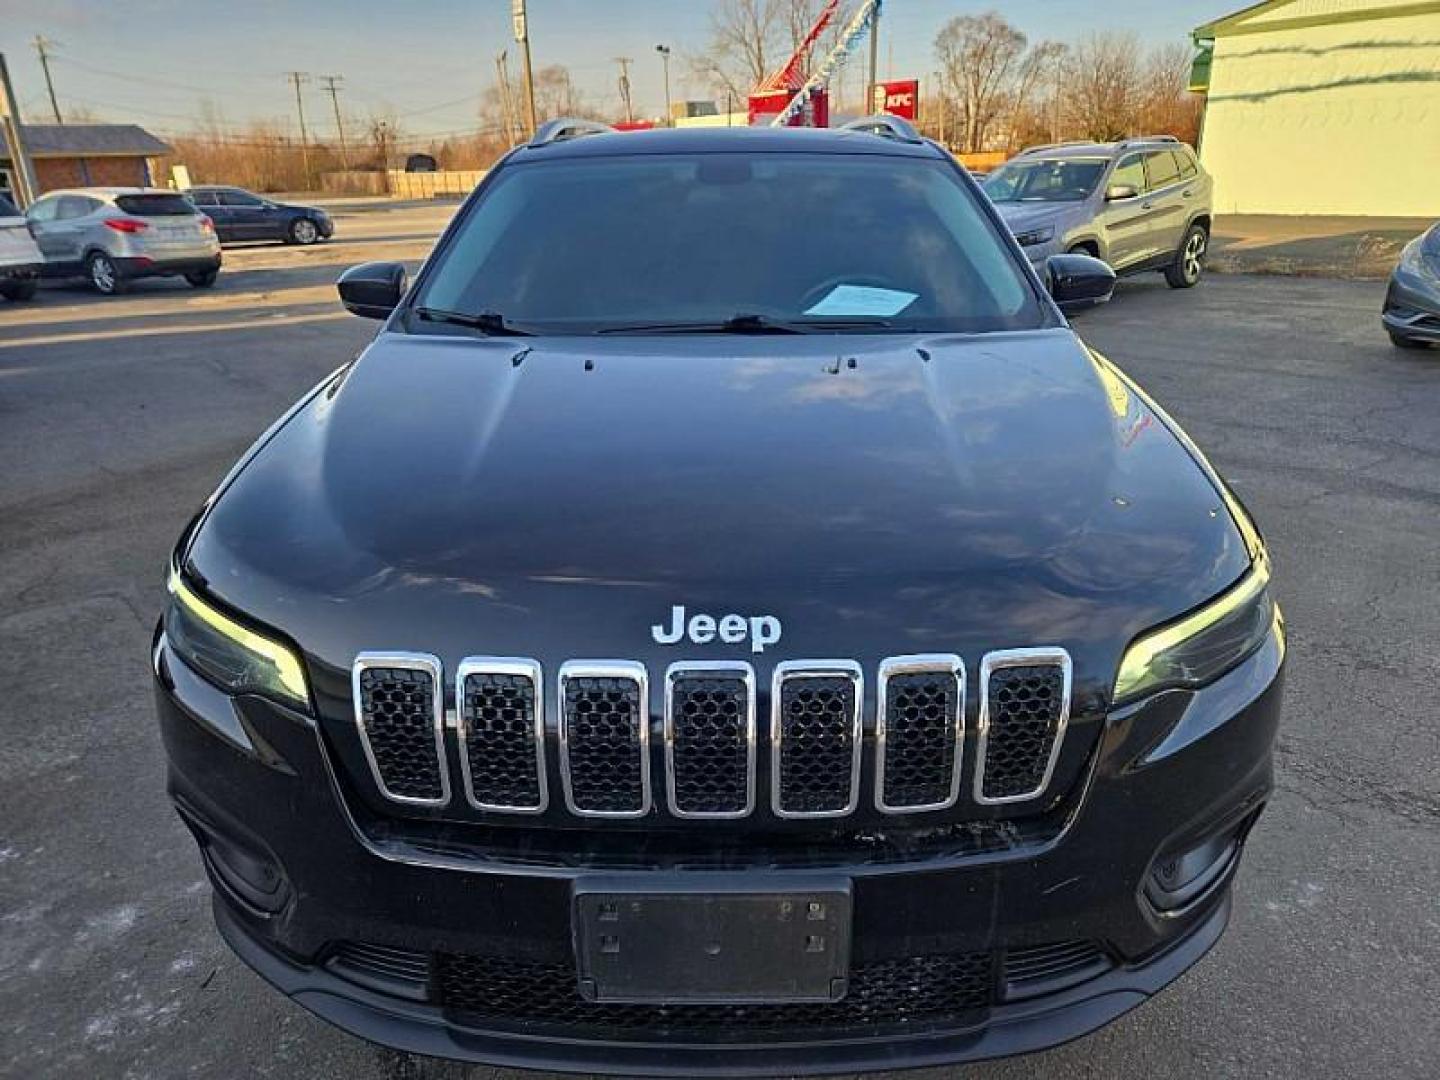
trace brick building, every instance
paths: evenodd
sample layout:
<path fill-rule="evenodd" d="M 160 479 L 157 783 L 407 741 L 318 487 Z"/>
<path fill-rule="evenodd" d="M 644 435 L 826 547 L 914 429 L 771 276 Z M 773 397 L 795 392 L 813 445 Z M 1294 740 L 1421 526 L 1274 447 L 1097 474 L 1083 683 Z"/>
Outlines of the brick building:
<path fill-rule="evenodd" d="M 137 125 L 121 124 L 87 124 L 43 125 L 25 124 L 24 129 L 25 142 L 33 161 L 40 192 L 69 187 L 96 186 L 147 186 L 158 173 L 155 160 L 172 152 L 172 147 Z M 10 175 L 11 166 L 4 143 L 0 139 L 0 189 L 12 187 Z"/>

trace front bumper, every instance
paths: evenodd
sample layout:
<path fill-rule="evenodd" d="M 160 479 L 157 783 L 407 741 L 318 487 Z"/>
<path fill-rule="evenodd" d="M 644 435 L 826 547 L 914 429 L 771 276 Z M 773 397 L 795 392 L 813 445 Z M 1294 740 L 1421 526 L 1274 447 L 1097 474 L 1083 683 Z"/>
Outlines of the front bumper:
<path fill-rule="evenodd" d="M 169 790 L 200 843 L 215 890 L 217 924 L 237 953 L 285 994 L 348 1031 L 397 1048 L 479 1062 L 604 1073 L 727 1075 L 840 1072 L 968 1061 L 1041 1049 L 1090 1032 L 1145 1001 L 1203 956 L 1224 930 L 1241 845 L 1271 789 L 1271 748 L 1280 708 L 1284 645 L 1278 634 L 1245 663 L 1202 692 L 1165 694 L 1109 716 L 1075 808 L 1056 832 L 981 851 L 961 846 L 825 866 L 823 875 L 849 878 L 854 904 L 852 959 L 856 969 L 923 955 L 989 956 L 993 994 L 974 1008 L 863 1024 L 760 1030 L 737 1024 L 682 1031 L 657 1007 L 654 1022 L 629 1023 L 636 1014 L 587 1014 L 579 1003 L 560 1019 L 531 983 L 514 990 L 536 1008 L 498 1019 L 451 1007 L 439 974 L 446 957 L 489 957 L 525 978 L 573 965 L 571 912 L 576 883 L 618 871 L 603 860 L 497 857 L 464 828 L 441 829 L 428 845 L 382 841 L 358 830 L 308 720 L 255 699 L 230 699 L 192 673 L 158 638 L 154 655 L 160 723 L 170 761 Z M 1222 865 L 1203 891 L 1170 910 L 1158 909 L 1145 888 L 1161 860 L 1221 834 L 1234 838 Z M 1100 962 L 1016 992 L 1015 958 L 1040 952 L 1051 943 L 1089 943 Z M 334 961 L 348 942 L 377 948 L 410 979 L 367 981 Z M 807 885 L 815 867 L 757 862 L 737 872 L 758 891 Z M 655 891 L 692 884 L 711 872 L 674 863 L 619 871 Z M 238 890 L 225 861 L 273 870 Z"/>
<path fill-rule="evenodd" d="M 43 263 L 35 263 L 33 264 L 14 264 L 8 265 L 0 264 L 0 281 L 25 281 L 39 278 L 43 269 Z"/>
<path fill-rule="evenodd" d="M 1382 314 L 1384 327 L 1393 334 L 1414 341 L 1440 343 L 1440 283 L 1432 282 L 1400 267 L 1394 273 L 1389 284 Z"/>

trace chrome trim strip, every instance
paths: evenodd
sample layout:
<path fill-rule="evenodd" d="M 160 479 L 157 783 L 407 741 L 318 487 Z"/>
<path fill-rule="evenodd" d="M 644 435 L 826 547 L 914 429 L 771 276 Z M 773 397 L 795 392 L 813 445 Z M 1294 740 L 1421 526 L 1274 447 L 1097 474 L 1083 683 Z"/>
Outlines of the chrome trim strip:
<path fill-rule="evenodd" d="M 363 652 L 358 654 L 352 666 L 352 698 L 355 720 L 362 747 L 376 785 L 383 797 L 397 803 L 420 806 L 445 806 L 450 802 L 451 794 L 448 757 L 444 745 L 445 689 L 440 660 L 434 655 L 408 652 Z M 387 788 L 379 769 L 365 724 L 361 693 L 361 672 L 373 668 L 386 668 L 419 671 L 429 674 L 432 680 L 433 725 L 435 750 L 441 785 L 441 797 L 433 799 L 395 794 Z"/>
<path fill-rule="evenodd" d="M 471 656 L 463 659 L 457 669 L 455 684 L 455 720 L 460 752 L 460 762 L 467 802 L 477 810 L 516 814 L 541 814 L 548 808 L 548 789 L 545 750 L 545 719 L 542 669 L 538 662 L 529 658 L 482 656 Z M 537 803 L 533 805 L 509 805 L 482 802 L 475 794 L 469 759 L 465 717 L 465 683 L 468 676 L 492 674 L 526 677 L 531 681 L 534 698 L 533 736 L 537 773 Z"/>
<path fill-rule="evenodd" d="M 665 673 L 664 724 L 667 807 L 672 816 L 684 819 L 738 819 L 747 817 L 754 811 L 756 795 L 756 678 L 752 665 L 743 661 L 680 661 L 670 664 Z M 747 695 L 746 726 L 747 761 L 746 768 L 746 791 L 744 808 L 738 811 L 703 812 L 681 810 L 678 804 L 674 752 L 675 730 L 673 706 L 673 690 L 676 679 L 686 674 L 726 673 L 742 675 Z"/>
<path fill-rule="evenodd" d="M 900 815 L 948 809 L 958 802 L 962 778 L 964 732 L 967 682 L 963 660 L 956 654 L 916 654 L 886 658 L 881 661 L 878 672 L 876 709 L 875 784 L 874 806 L 882 813 Z M 951 781 L 947 798 L 942 801 L 928 804 L 892 806 L 885 802 L 885 780 L 888 716 L 888 683 L 894 677 L 900 675 L 948 673 L 955 681 L 956 707 L 954 718 L 954 750 Z"/>
<path fill-rule="evenodd" d="M 641 818 L 649 814 L 652 808 L 650 752 L 650 713 L 648 671 L 642 663 L 625 660 L 571 660 L 561 664 L 557 678 L 557 701 L 560 765 L 563 792 L 567 808 L 576 816 L 613 819 Z M 573 678 L 605 678 L 628 679 L 637 682 L 641 713 L 639 720 L 641 807 L 633 811 L 599 811 L 582 809 L 575 803 L 571 773 L 566 702 L 566 683 Z"/>
<path fill-rule="evenodd" d="M 1048 787 L 1057 764 L 1067 730 L 1071 702 L 1073 669 L 1071 657 L 1065 649 L 1057 647 L 1038 647 L 990 652 L 983 657 L 980 667 L 979 684 L 980 706 L 977 730 L 977 748 L 973 795 L 976 803 L 983 805 L 1002 805 L 1033 800 L 1043 794 Z M 1030 792 L 1000 797 L 986 797 L 984 790 L 985 768 L 989 728 L 989 684 L 991 676 L 996 670 L 1031 666 L 1053 666 L 1061 668 L 1062 677 L 1062 700 L 1054 740 L 1047 764 L 1038 786 Z"/>
<path fill-rule="evenodd" d="M 773 813 L 781 819 L 816 819 L 848 816 L 857 809 L 859 801 L 859 785 L 863 736 L 864 676 L 860 665 L 850 660 L 793 660 L 779 663 L 774 668 L 771 687 L 771 804 Z M 784 809 L 780 784 L 783 747 L 781 707 L 783 684 L 792 678 L 849 678 L 854 684 L 854 711 L 852 719 L 852 759 L 849 800 L 844 808 L 824 811 L 788 811 Z"/>

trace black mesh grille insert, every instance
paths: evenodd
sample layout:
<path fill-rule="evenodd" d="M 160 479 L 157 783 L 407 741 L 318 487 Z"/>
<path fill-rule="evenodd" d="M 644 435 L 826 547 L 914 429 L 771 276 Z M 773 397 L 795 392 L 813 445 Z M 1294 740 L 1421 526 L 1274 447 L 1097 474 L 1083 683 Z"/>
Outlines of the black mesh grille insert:
<path fill-rule="evenodd" d="M 1036 792 L 1042 782 L 1054 744 L 1063 707 L 1064 683 L 1062 669 L 1054 664 L 1038 664 L 1033 666 L 1001 667 L 990 673 L 988 685 L 988 735 L 986 740 L 982 788 L 983 797 L 994 799 L 1023 796 Z"/>
<path fill-rule="evenodd" d="M 473 799 L 484 806 L 539 810 L 544 804 L 537 752 L 536 725 L 536 687 L 532 676 L 512 673 L 467 672 L 462 689 L 461 721 L 464 726 L 466 760 Z"/>
<path fill-rule="evenodd" d="M 848 995 L 841 1002 L 822 1004 L 738 1005 L 629 1005 L 587 1002 L 578 994 L 576 972 L 570 964 L 545 964 L 481 956 L 437 955 L 434 987 L 444 1007 L 460 1021 L 489 1025 L 551 1026 L 592 1031 L 598 1036 L 643 1038 L 661 1034 L 692 1033 L 717 1041 L 749 1039 L 761 1032 L 780 1040 L 849 1029 L 862 1036 L 890 1027 L 980 1017 L 992 1001 L 992 959 L 990 954 L 935 954 L 861 964 L 852 970 Z"/>
<path fill-rule="evenodd" d="M 956 767 L 956 736 L 959 692 L 955 674 L 947 671 L 896 674 L 887 680 L 883 706 L 885 721 L 883 804 L 888 808 L 906 808 L 943 804 L 951 800 Z"/>
<path fill-rule="evenodd" d="M 430 672 L 396 667 L 370 667 L 362 670 L 359 677 L 360 711 L 377 773 L 388 795 L 404 798 L 438 801 L 445 797 L 442 764 L 437 753 L 435 723 L 435 684 Z"/>
<path fill-rule="evenodd" d="M 800 814 L 838 813 L 847 810 L 852 801 L 854 755 L 856 751 L 854 725 L 856 702 L 856 680 L 844 675 L 808 677 L 790 675 L 783 679 L 779 696 L 778 807 L 782 812 Z"/>
<path fill-rule="evenodd" d="M 571 797 L 576 810 L 599 813 L 638 814 L 648 805 L 645 786 L 643 725 L 649 723 L 638 680 L 632 678 L 571 676 L 564 680 L 563 715 Z"/>
<path fill-rule="evenodd" d="M 674 808 L 684 814 L 739 814 L 747 811 L 751 786 L 750 735 L 750 688 L 744 672 L 687 672 L 676 675 L 670 682 L 672 730 L 669 734 L 674 792 Z"/>

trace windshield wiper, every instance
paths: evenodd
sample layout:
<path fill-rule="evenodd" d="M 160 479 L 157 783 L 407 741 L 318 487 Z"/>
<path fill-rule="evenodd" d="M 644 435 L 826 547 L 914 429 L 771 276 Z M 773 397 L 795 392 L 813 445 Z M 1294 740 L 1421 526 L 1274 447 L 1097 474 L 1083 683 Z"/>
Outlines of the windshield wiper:
<path fill-rule="evenodd" d="M 677 322 L 606 327 L 596 332 L 603 334 L 803 334 L 849 329 L 887 328 L 891 325 L 883 319 L 811 319 L 791 322 L 757 314 L 741 313 L 724 320 L 708 322 Z"/>
<path fill-rule="evenodd" d="M 414 309 L 417 316 L 423 320 L 467 327 L 491 336 L 534 336 L 531 332 L 511 324 L 499 312 L 487 311 L 473 314 L 421 306 Z"/>

